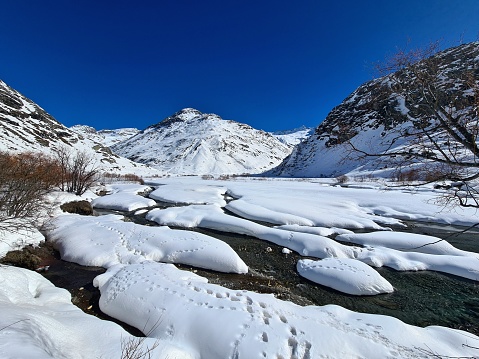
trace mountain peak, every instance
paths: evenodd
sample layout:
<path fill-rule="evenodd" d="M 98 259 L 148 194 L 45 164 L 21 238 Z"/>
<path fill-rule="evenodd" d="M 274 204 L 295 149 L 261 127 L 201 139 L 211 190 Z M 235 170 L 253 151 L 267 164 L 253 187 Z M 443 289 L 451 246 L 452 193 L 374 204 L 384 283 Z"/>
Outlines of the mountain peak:
<path fill-rule="evenodd" d="M 144 163 L 161 170 L 176 175 L 195 175 L 210 174 L 214 175 L 229 174 L 260 173 L 277 165 L 291 152 L 291 147 L 284 144 L 270 134 L 254 129 L 247 125 L 229 120 L 224 120 L 216 114 L 204 114 L 195 109 L 187 108 L 178 112 L 155 125 L 149 127 L 130 139 L 114 145 L 112 150 L 137 162 Z"/>
<path fill-rule="evenodd" d="M 193 119 L 196 117 L 201 118 L 204 114 L 197 110 L 193 108 L 185 108 L 181 110 L 166 118 L 157 124 L 152 126 L 152 127 L 156 127 L 160 126 L 162 127 L 171 125 L 172 123 L 181 122 L 185 122 Z"/>
<path fill-rule="evenodd" d="M 202 114 L 199 110 L 192 108 L 184 108 L 174 114 L 173 116 L 193 116 L 202 115 Z"/>

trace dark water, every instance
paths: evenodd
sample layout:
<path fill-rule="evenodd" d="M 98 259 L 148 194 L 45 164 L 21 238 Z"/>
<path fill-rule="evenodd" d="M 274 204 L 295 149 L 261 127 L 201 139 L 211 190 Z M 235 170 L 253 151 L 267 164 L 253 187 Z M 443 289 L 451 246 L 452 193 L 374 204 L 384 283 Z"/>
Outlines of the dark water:
<path fill-rule="evenodd" d="M 374 296 L 351 296 L 317 284 L 299 276 L 296 270 L 296 263 L 301 257 L 295 253 L 287 254 L 282 253 L 283 248 L 274 244 L 247 236 L 202 229 L 193 230 L 219 239 L 227 243 L 235 250 L 248 266 L 250 270 L 247 275 L 227 274 L 179 265 L 182 269 L 191 270 L 209 279 L 210 283 L 214 283 L 233 289 L 244 289 L 264 293 L 272 293 L 279 299 L 288 300 L 300 305 L 317 305 L 336 304 L 355 311 L 374 314 L 381 314 L 395 317 L 407 323 L 419 326 L 438 325 L 465 330 L 479 336 L 479 282 L 441 273 L 429 271 L 413 272 L 400 272 L 386 268 L 378 268 L 379 273 L 395 287 L 394 293 Z M 408 229 L 395 229 L 414 233 L 427 234 L 446 239 L 456 247 L 468 251 L 479 252 L 479 229 L 473 229 L 461 234 L 465 228 L 413 222 L 408 222 Z M 145 220 L 144 215 L 138 215 L 121 213 L 129 220 L 144 225 L 156 225 Z M 112 211 L 103 211 L 99 214 L 112 213 Z M 163 203 L 161 207 L 169 206 Z"/>
<path fill-rule="evenodd" d="M 351 296 L 317 284 L 299 276 L 296 270 L 296 263 L 300 256 L 294 253 L 287 255 L 282 253 L 282 247 L 246 236 L 222 233 L 202 229 L 201 232 L 223 240 L 233 247 L 249 267 L 251 272 L 247 275 L 234 275 L 198 270 L 198 274 L 205 276 L 213 283 L 236 289 L 245 289 L 268 293 L 274 293 L 276 297 L 304 305 L 312 304 L 317 305 L 336 304 L 352 310 L 360 312 L 393 316 L 407 323 L 420 326 L 439 325 L 466 330 L 479 336 L 479 283 L 455 276 L 430 271 L 412 272 L 401 272 L 386 268 L 378 268 L 379 273 L 395 287 L 394 293 L 374 296 Z M 461 243 L 471 239 L 459 240 L 454 244 L 461 249 L 475 247 L 469 243 Z M 474 239 L 476 252 L 479 240 L 477 235 Z"/>

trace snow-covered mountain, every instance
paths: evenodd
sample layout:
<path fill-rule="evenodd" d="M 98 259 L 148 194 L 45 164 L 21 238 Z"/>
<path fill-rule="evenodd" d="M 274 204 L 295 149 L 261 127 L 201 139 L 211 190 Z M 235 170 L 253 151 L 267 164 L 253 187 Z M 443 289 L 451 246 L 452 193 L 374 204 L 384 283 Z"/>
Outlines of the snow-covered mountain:
<path fill-rule="evenodd" d="M 110 147 L 115 144 L 123 141 L 137 134 L 141 130 L 134 128 L 123 128 L 110 130 L 110 129 L 97 130 L 91 126 L 83 125 L 77 125 L 70 127 L 70 129 L 83 136 L 100 143 L 107 147 Z"/>
<path fill-rule="evenodd" d="M 286 145 L 270 134 L 253 128 L 248 125 L 229 120 L 224 120 L 214 114 L 204 114 L 194 109 L 186 108 L 156 124 L 149 127 L 127 140 L 116 144 L 111 148 L 118 154 L 124 156 L 134 161 L 150 165 L 171 174 L 192 175 L 200 175 L 209 174 L 213 175 L 230 174 L 260 173 L 278 165 L 291 151 L 291 146 Z"/>
<path fill-rule="evenodd" d="M 0 80 L 0 151 L 17 153 L 22 152 L 40 152 L 51 154 L 60 147 L 66 146 L 73 151 L 83 151 L 92 156 L 100 167 L 105 171 L 116 172 L 135 173 L 139 175 L 160 174 L 157 170 L 148 167 L 144 165 L 135 163 L 114 153 L 110 149 L 87 134 L 78 134 L 60 123 L 39 106 Z"/>
<path fill-rule="evenodd" d="M 295 129 L 289 130 L 272 132 L 271 134 L 285 144 L 289 146 L 294 146 L 298 144 L 310 136 L 314 132 L 314 128 L 309 128 L 305 126 L 300 127 Z"/>
<path fill-rule="evenodd" d="M 350 139 L 357 148 L 361 148 L 370 153 L 379 153 L 405 145 L 408 139 L 397 137 L 401 129 L 412 128 L 411 118 L 426 119 L 418 104 L 422 99 L 418 96 L 413 103 L 404 103 L 404 96 L 401 87 L 391 92 L 384 92 L 384 86 L 392 83 L 390 75 L 363 84 L 330 112 L 326 118 L 315 130 L 313 134 L 295 147 L 291 154 L 284 160 L 282 164 L 267 174 L 275 176 L 310 177 L 329 177 L 352 172 L 382 170 L 385 175 L 393 170 L 385 168 L 388 164 L 382 163 L 380 158 L 371 158 L 359 159 L 351 155 L 351 147 L 344 143 Z M 479 85 L 479 41 L 448 49 L 435 55 L 435 60 L 440 70 L 434 85 L 443 92 L 452 92 L 456 94 L 456 102 L 461 101 L 459 108 L 452 108 L 453 111 L 469 112 L 470 118 L 474 118 L 475 107 L 468 104 L 473 96 L 469 87 L 462 81 L 456 80 L 462 72 L 474 69 L 475 82 Z M 392 142 L 394 146 L 390 148 Z"/>

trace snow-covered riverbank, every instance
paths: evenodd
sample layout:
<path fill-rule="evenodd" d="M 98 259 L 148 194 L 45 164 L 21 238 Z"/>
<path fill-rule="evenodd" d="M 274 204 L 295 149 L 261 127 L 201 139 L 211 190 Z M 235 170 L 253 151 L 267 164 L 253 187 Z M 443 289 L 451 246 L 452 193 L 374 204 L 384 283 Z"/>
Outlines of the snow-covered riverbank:
<path fill-rule="evenodd" d="M 109 270 L 94 281 L 102 293 L 100 305 L 106 313 L 138 328 L 160 342 L 153 358 L 265 358 L 365 357 L 372 358 L 396 357 L 479 356 L 479 338 L 469 333 L 441 327 L 417 328 L 390 317 L 352 312 L 337 306 L 319 306 L 301 307 L 264 294 L 229 289 L 208 283 L 204 278 L 159 262 L 182 263 L 218 271 L 245 273 L 247 266 L 226 243 L 198 233 L 122 222 L 118 215 L 98 218 L 61 214 L 49 234 L 64 258 L 82 264 L 103 266 Z M 394 232 L 389 229 L 404 226 L 401 220 L 408 219 L 465 225 L 476 224 L 477 213 L 470 209 L 444 209 L 433 202 L 439 191 L 431 188 L 389 190 L 374 184 L 360 188 L 346 188 L 330 185 L 332 181 L 253 180 L 207 181 L 196 178 L 156 179 L 154 186 L 161 186 L 150 195 L 161 201 L 182 203 L 182 207 L 150 210 L 146 217 L 161 224 L 188 228 L 203 227 L 227 232 L 242 233 L 277 244 L 317 260 L 298 263 L 300 273 L 321 284 L 356 294 L 373 294 L 379 286 L 384 293 L 393 289 L 394 283 L 387 285 L 373 267 L 385 265 L 400 270 L 430 270 L 441 271 L 479 281 L 479 260 L 476 254 L 456 249 L 435 238 Z M 1 278 L 5 288 L 24 288 L 24 300 L 20 301 L 8 290 L 2 291 L 2 301 L 0 327 L 7 326 L 0 334 L 0 353 L 13 353 L 5 349 L 15 340 L 27 340 L 31 358 L 72 357 L 91 358 L 87 355 L 69 356 L 66 350 L 70 340 L 80 343 L 85 339 L 82 335 L 59 342 L 55 321 L 49 326 L 37 324 L 44 321 L 32 313 L 47 305 L 53 319 L 60 315 L 54 313 L 55 304 L 67 302 L 66 296 L 43 297 L 35 274 L 25 274 L 21 269 L 4 268 L 6 275 Z M 153 205 L 133 194 L 145 189 L 116 186 L 113 194 L 94 201 L 99 207 L 115 209 L 136 209 Z M 122 330 L 116 329 L 109 340 L 99 342 L 96 353 L 103 357 L 120 357 Z M 351 228 L 375 232 L 371 237 L 350 234 Z M 332 240 L 338 233 L 343 240 L 364 245 L 348 246 Z M 16 306 L 15 317 L 3 314 L 11 305 Z M 267 222 L 280 226 L 275 229 L 253 221 Z M 25 332 L 25 322 L 32 323 L 30 332 Z M 240 217 L 224 214 L 223 207 Z M 225 195 L 236 199 L 227 204 Z M 335 259 L 331 265 L 321 258 Z M 150 338 L 141 345 L 153 345 Z M 48 300 L 39 302 L 37 295 Z"/>

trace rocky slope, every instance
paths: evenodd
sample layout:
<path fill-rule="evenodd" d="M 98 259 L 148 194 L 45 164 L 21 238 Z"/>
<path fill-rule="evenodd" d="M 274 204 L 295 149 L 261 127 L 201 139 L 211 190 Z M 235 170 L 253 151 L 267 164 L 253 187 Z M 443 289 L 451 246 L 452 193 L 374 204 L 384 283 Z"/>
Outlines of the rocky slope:
<path fill-rule="evenodd" d="M 180 111 L 158 123 L 147 128 L 128 140 L 115 144 L 112 148 L 116 153 L 137 162 L 147 164 L 171 174 L 188 175 L 210 175 L 260 173 L 278 165 L 291 151 L 291 146 L 285 145 L 269 133 L 253 129 L 248 125 L 229 120 L 224 120 L 214 114 L 204 114 L 195 109 L 187 108 Z"/>
<path fill-rule="evenodd" d="M 384 86 L 391 83 L 390 75 L 363 84 L 329 113 L 326 119 L 317 127 L 312 135 L 297 146 L 281 165 L 268 173 L 270 175 L 305 177 L 335 176 L 353 171 L 356 173 L 381 170 L 385 175 L 393 173 L 386 167 L 391 165 L 390 158 L 385 162 L 371 157 L 360 159 L 352 153 L 346 142 L 350 140 L 357 147 L 371 153 L 380 153 L 391 148 L 397 148 L 406 144 L 407 138 L 396 137 L 399 132 L 411 126 L 411 118 L 427 120 L 426 115 L 420 109 L 421 98 L 418 94 L 413 102 L 406 103 L 401 88 L 395 89 L 391 92 L 384 92 Z M 471 119 L 476 118 L 477 106 L 471 106 L 473 94 L 470 87 L 464 81 L 459 79 L 466 70 L 473 71 L 476 84 L 479 84 L 479 41 L 446 50 L 435 55 L 435 61 L 440 69 L 434 81 L 434 85 L 441 89 L 441 93 L 454 93 L 456 103 L 452 111 L 460 111 Z"/>
<path fill-rule="evenodd" d="M 73 151 L 84 151 L 93 157 L 97 163 L 104 171 L 134 173 L 139 175 L 158 174 L 159 172 L 146 166 L 132 162 L 115 154 L 107 147 L 96 141 L 69 129 L 60 123 L 39 106 L 0 80 L 0 151 L 4 151 L 17 153 L 22 152 L 41 152 L 52 155 L 56 149 L 65 146 Z"/>

